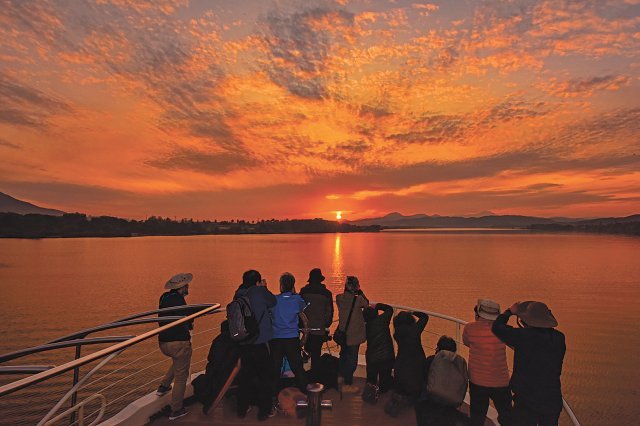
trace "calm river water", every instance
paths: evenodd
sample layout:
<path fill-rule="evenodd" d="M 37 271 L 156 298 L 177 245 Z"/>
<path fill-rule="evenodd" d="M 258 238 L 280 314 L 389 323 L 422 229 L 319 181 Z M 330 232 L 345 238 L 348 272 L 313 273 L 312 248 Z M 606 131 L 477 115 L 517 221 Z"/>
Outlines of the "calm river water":
<path fill-rule="evenodd" d="M 312 267 L 321 267 L 334 294 L 340 292 L 345 275 L 357 275 L 369 299 L 435 311 L 471 321 L 476 298 L 494 298 L 505 308 L 518 299 L 547 301 L 567 338 L 567 351 L 562 379 L 564 395 L 584 425 L 637 424 L 640 412 L 638 395 L 640 344 L 640 238 L 573 234 L 532 234 L 514 231 L 408 231 L 358 234 L 215 236 L 90 239 L 0 240 L 0 309 L 3 319 L 0 329 L 0 353 L 35 345 L 76 330 L 107 322 L 134 312 L 155 309 L 165 281 L 176 272 L 193 272 L 194 278 L 187 301 L 191 303 L 228 302 L 246 269 L 257 268 L 268 280 L 270 289 L 275 291 L 279 274 L 287 270 L 296 276 L 299 290 Z M 429 326 L 451 335 L 456 330 L 434 320 Z"/>

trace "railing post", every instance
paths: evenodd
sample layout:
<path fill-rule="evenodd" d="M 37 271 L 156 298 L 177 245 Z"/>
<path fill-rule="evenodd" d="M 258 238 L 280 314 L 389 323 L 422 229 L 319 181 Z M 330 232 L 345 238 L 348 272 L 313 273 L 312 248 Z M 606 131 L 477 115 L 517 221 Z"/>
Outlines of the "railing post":
<path fill-rule="evenodd" d="M 460 342 L 461 340 L 461 324 L 457 322 L 456 323 L 456 342 Z"/>
<path fill-rule="evenodd" d="M 84 410 L 85 404 L 82 404 L 79 409 L 78 412 L 78 418 L 79 416 L 78 422 L 78 426 L 84 426 Z"/>
<path fill-rule="evenodd" d="M 72 387 L 75 387 L 79 380 L 79 367 L 74 368 L 73 383 Z M 80 359 L 81 351 L 81 345 L 79 344 L 76 346 L 75 359 L 76 360 Z M 75 407 L 77 400 L 77 392 L 74 392 L 71 397 L 71 407 Z M 77 411 L 73 410 L 70 416 L 70 425 L 74 424 L 76 419 L 76 412 Z"/>
<path fill-rule="evenodd" d="M 312 383 L 307 385 L 308 397 L 308 405 L 306 421 L 306 426 L 321 426 L 321 411 L 322 405 L 321 396 L 324 389 L 323 385 L 319 383 Z"/>

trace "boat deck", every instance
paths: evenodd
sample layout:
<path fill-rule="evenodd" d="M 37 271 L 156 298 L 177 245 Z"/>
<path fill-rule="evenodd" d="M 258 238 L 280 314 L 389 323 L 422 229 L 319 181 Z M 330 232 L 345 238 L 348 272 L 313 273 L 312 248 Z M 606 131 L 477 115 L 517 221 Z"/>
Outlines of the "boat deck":
<path fill-rule="evenodd" d="M 322 409 L 322 425 L 346 425 L 365 426 L 388 425 L 400 425 L 407 426 L 416 424 L 415 411 L 413 407 L 406 407 L 397 418 L 392 418 L 384 412 L 384 405 L 390 397 L 390 393 L 383 394 L 376 405 L 367 404 L 362 401 L 360 394 L 344 394 L 341 401 L 339 391 L 330 389 L 323 393 L 322 399 L 330 399 L 333 403 L 332 409 Z M 208 415 L 203 415 L 201 404 L 196 403 L 188 407 L 189 414 L 179 419 L 170 422 L 168 418 L 159 419 L 153 422 L 154 425 L 198 425 L 209 424 L 242 425 L 264 424 L 282 426 L 295 424 L 300 425 L 305 424 L 305 418 L 288 417 L 281 413 L 263 422 L 257 421 L 257 408 L 253 407 L 244 420 L 237 417 L 235 407 L 235 397 L 225 398 L 215 410 L 211 410 Z M 353 383 L 362 389 L 364 385 L 364 379 L 355 377 Z M 459 410 L 468 414 L 468 406 L 464 404 Z M 489 420 L 485 425 L 493 425 Z"/>

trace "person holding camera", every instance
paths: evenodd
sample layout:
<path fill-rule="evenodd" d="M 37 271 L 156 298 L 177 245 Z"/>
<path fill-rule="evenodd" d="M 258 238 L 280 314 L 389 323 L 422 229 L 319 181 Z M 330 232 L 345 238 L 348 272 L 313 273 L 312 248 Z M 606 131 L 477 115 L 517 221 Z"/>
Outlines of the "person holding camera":
<path fill-rule="evenodd" d="M 563 406 L 560 378 L 566 347 L 564 334 L 554 328 L 559 324 L 546 304 L 536 301 L 517 302 L 495 319 L 491 330 L 497 337 L 514 350 L 514 358 L 513 371 L 510 384 L 514 399 L 513 415 L 513 425 L 532 425 L 557 425 Z M 520 328 L 511 327 L 507 323 L 512 314 L 517 316 Z"/>
<path fill-rule="evenodd" d="M 397 314 L 393 320 L 394 328 L 394 338 L 397 343 L 397 354 L 394 367 L 394 374 L 397 393 L 405 397 L 411 402 L 416 400 L 419 396 L 422 390 L 424 379 L 424 369 L 426 358 L 422 344 L 421 337 L 430 317 L 425 313 L 416 311 L 412 312 L 402 311 Z"/>
<path fill-rule="evenodd" d="M 361 290 L 358 278 L 354 276 L 347 276 L 346 280 L 344 293 L 340 294 L 336 296 L 336 304 L 338 308 L 339 316 L 339 322 L 337 334 L 344 333 L 344 342 L 340 342 L 341 339 L 335 339 L 337 343 L 341 344 L 340 355 L 340 372 L 343 379 L 343 384 L 342 391 L 348 393 L 356 393 L 360 391 L 358 387 L 353 385 L 353 376 L 357 367 L 358 359 L 359 346 L 366 341 L 366 331 L 363 314 L 363 309 L 369 305 L 369 302 Z"/>
<path fill-rule="evenodd" d="M 305 310 L 310 330 L 305 347 L 305 351 L 309 354 L 311 361 L 311 379 L 314 381 L 320 381 L 321 369 L 320 361 L 322 345 L 329 338 L 327 330 L 332 324 L 334 312 L 332 294 L 322 282 L 325 280 L 320 268 L 314 268 L 309 272 L 308 284 L 301 289 L 300 294 L 308 306 Z"/>
<path fill-rule="evenodd" d="M 363 310 L 363 314 L 366 325 L 367 346 L 366 353 L 366 365 L 367 383 L 378 387 L 381 394 L 392 388 L 393 384 L 392 371 L 395 358 L 393 343 L 390 330 L 390 325 L 393 314 L 393 308 L 383 303 L 372 304 Z"/>
<path fill-rule="evenodd" d="M 465 325 L 462 338 L 465 345 L 469 347 L 469 368 L 470 380 L 469 384 L 470 404 L 470 426 L 480 426 L 484 425 L 489 405 L 489 401 L 492 400 L 497 411 L 499 424 L 504 426 L 512 424 L 512 397 L 509 385 L 509 373 L 508 369 L 505 344 L 493 334 L 492 327 L 500 312 L 500 306 L 496 301 L 485 299 L 479 299 L 474 309 L 475 321 Z"/>

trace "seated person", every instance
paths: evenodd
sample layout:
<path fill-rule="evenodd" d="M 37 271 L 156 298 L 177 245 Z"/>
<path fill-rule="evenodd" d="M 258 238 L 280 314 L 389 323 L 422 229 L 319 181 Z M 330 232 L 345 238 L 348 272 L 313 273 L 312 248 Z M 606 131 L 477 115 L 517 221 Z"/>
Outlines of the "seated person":
<path fill-rule="evenodd" d="M 467 364 L 463 357 L 455 353 L 457 349 L 457 344 L 451 337 L 441 336 L 437 344 L 435 354 L 428 357 L 425 363 L 426 392 L 422 394 L 420 399 L 416 404 L 416 418 L 418 426 L 452 426 L 460 424 L 468 424 L 468 420 L 464 414 L 457 410 L 462 403 L 466 394 L 468 381 Z"/>
<path fill-rule="evenodd" d="M 221 324 L 221 332 L 213 341 L 210 347 L 205 374 L 199 376 L 191 383 L 194 387 L 194 395 L 198 401 L 202 403 L 203 407 L 203 412 L 207 414 L 211 406 L 218 396 L 219 392 L 224 386 L 237 363 L 239 358 L 239 351 L 238 344 L 230 338 L 228 321 L 224 320 Z"/>

